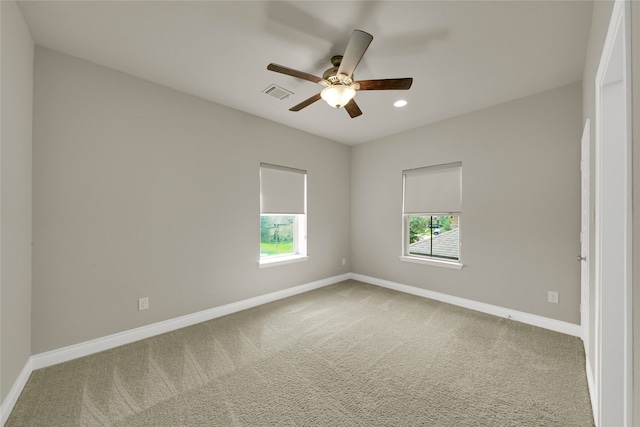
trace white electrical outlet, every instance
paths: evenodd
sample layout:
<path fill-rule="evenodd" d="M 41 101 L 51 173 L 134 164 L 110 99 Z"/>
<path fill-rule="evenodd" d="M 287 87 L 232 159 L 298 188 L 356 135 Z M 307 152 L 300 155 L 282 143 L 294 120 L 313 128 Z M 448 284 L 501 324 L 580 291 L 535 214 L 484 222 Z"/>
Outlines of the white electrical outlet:
<path fill-rule="evenodd" d="M 346 265 L 346 258 L 343 258 L 342 261 L 342 265 Z"/>
<path fill-rule="evenodd" d="M 145 310 L 149 308 L 149 299 L 148 297 L 138 298 L 138 310 L 140 311 Z"/>
<path fill-rule="evenodd" d="M 552 291 L 548 291 L 548 302 L 557 304 L 559 300 L 558 293 L 559 292 Z"/>

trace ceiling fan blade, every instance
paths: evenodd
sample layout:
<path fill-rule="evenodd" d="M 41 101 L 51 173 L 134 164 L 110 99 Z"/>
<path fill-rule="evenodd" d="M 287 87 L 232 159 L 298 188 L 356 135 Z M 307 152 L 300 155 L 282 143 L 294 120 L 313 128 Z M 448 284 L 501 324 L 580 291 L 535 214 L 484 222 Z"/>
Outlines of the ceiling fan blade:
<path fill-rule="evenodd" d="M 343 74 L 351 78 L 355 70 L 367 49 L 373 39 L 372 35 L 360 30 L 354 30 L 349 41 L 338 70 L 338 75 Z"/>
<path fill-rule="evenodd" d="M 353 98 L 343 107 L 347 110 L 351 118 L 354 118 L 359 116 L 362 115 L 362 112 Z"/>
<path fill-rule="evenodd" d="M 322 84 L 326 82 L 326 80 L 316 76 L 276 64 L 271 63 L 267 67 L 268 70 L 288 75 L 298 78 L 316 83 Z"/>
<path fill-rule="evenodd" d="M 387 79 L 369 80 L 357 81 L 356 84 L 360 86 L 355 90 L 407 90 L 411 87 L 413 80 L 412 78 L 399 78 L 397 79 Z"/>
<path fill-rule="evenodd" d="M 321 97 L 320 93 L 319 93 L 302 102 L 289 109 L 289 111 L 299 111 L 304 108 L 321 99 Z"/>

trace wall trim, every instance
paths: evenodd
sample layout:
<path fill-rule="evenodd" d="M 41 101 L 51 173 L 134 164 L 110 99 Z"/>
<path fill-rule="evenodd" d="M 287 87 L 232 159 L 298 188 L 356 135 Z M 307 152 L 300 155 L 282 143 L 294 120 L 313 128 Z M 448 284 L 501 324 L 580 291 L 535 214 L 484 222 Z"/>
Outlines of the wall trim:
<path fill-rule="evenodd" d="M 581 331 L 580 326 L 573 324 L 470 300 L 441 293 L 355 273 L 343 274 L 232 303 L 148 325 L 31 356 L 5 399 L 0 406 L 0 426 L 4 426 L 31 373 L 36 370 L 158 335 L 268 303 L 351 279 L 413 295 L 431 299 L 540 327 L 578 337 Z M 587 378 L 592 402 L 594 406 L 593 384 L 593 375 L 587 358 Z"/>
<path fill-rule="evenodd" d="M 295 295 L 350 279 L 356 280 L 414 295 L 432 299 L 540 327 L 574 336 L 580 337 L 580 326 L 570 323 L 509 309 L 394 282 L 354 273 L 344 274 L 300 285 L 263 295 L 201 311 L 114 334 L 31 356 L 30 360 L 33 370 L 42 368 L 99 352 L 206 321 Z"/>
<path fill-rule="evenodd" d="M 33 370 L 31 357 L 30 356 L 8 394 L 0 406 L 0 426 L 4 426 L 6 422 L 29 378 Z"/>
<path fill-rule="evenodd" d="M 347 273 L 270 293 L 186 315 L 133 329 L 65 347 L 31 356 L 33 369 L 39 369 L 137 341 L 179 329 L 264 304 L 340 282 L 349 279 L 349 274 Z"/>
<path fill-rule="evenodd" d="M 387 288 L 414 295 L 439 301 L 508 319 L 554 331 L 578 337 L 580 337 L 581 329 L 580 325 L 570 323 L 527 313 L 488 304 L 450 295 L 372 277 L 367 276 L 351 272 L 350 276 L 352 279 Z"/>
<path fill-rule="evenodd" d="M 263 295 L 197 312 L 103 337 L 30 356 L 16 381 L 0 406 L 0 426 L 4 426 L 10 415 L 31 374 L 35 370 L 61 363 L 161 334 L 254 307 L 347 280 L 351 275 L 347 273 L 300 285 Z"/>

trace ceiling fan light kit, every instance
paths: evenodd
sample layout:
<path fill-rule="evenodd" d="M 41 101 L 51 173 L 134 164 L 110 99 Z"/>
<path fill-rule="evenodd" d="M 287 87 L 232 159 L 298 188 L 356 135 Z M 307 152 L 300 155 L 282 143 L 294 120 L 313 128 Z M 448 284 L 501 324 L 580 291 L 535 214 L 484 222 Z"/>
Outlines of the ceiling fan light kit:
<path fill-rule="evenodd" d="M 350 86 L 339 84 L 329 86 L 323 89 L 321 93 L 322 99 L 326 101 L 329 105 L 337 109 L 344 106 L 355 97 L 356 91 Z"/>
<path fill-rule="evenodd" d="M 325 71 L 322 78 L 310 74 L 272 63 L 267 66 L 268 70 L 288 75 L 322 85 L 324 89 L 319 93 L 290 108 L 290 111 L 299 111 L 320 99 L 324 99 L 329 105 L 337 109 L 344 107 L 352 119 L 363 114 L 354 99 L 357 91 L 364 90 L 408 90 L 412 84 L 413 78 L 386 79 L 354 81 L 354 72 L 374 37 L 362 30 L 354 30 L 343 56 L 337 55 L 331 58 L 332 67 Z"/>

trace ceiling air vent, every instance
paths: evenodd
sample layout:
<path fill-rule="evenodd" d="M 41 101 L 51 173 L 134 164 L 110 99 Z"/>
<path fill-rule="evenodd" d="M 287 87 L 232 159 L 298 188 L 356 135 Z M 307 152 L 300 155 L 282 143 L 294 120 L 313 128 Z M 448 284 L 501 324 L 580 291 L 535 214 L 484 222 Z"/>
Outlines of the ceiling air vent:
<path fill-rule="evenodd" d="M 274 84 L 269 85 L 266 89 L 262 92 L 279 99 L 282 100 L 289 98 L 289 96 L 294 94 L 294 93 L 285 89 Z"/>

